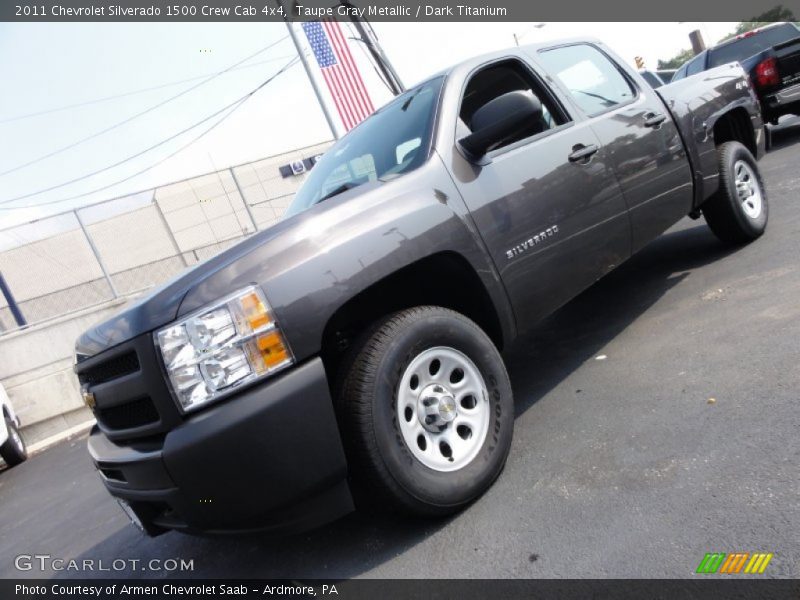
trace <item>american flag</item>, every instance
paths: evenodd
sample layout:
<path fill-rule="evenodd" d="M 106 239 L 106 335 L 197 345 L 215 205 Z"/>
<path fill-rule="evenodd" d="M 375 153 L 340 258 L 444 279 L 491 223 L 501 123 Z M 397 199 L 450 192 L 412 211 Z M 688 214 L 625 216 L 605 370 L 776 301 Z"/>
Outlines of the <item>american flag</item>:
<path fill-rule="evenodd" d="M 374 107 L 339 25 L 336 21 L 326 21 L 320 22 L 303 22 L 302 26 L 335 104 L 340 118 L 346 129 L 350 130 L 374 111 Z"/>

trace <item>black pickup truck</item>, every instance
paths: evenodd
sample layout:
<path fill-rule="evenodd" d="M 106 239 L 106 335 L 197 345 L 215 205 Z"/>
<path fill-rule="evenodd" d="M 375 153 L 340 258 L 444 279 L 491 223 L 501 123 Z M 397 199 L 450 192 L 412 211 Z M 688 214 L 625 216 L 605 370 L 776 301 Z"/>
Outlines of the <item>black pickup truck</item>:
<path fill-rule="evenodd" d="M 786 22 L 773 24 L 741 34 L 701 53 L 683 65 L 673 76 L 673 82 L 681 79 L 730 62 L 738 61 L 750 77 L 762 107 L 762 118 L 767 123 L 776 124 L 781 116 L 791 114 L 800 114 L 800 28 L 795 24 Z"/>
<path fill-rule="evenodd" d="M 480 496 L 500 474 L 510 450 L 514 422 L 513 394 L 500 352 L 511 341 L 620 264 L 682 217 L 704 215 L 715 234 L 726 243 L 743 244 L 764 232 L 769 208 L 756 160 L 763 151 L 762 120 L 745 71 L 733 63 L 655 90 L 602 44 L 587 39 L 513 49 L 471 59 L 429 79 L 391 101 L 332 146 L 318 162 L 282 221 L 186 272 L 79 337 L 75 369 L 97 421 L 88 448 L 107 488 L 135 522 L 152 535 L 171 529 L 187 532 L 298 531 L 336 518 L 361 505 L 430 516 L 452 514 Z"/>

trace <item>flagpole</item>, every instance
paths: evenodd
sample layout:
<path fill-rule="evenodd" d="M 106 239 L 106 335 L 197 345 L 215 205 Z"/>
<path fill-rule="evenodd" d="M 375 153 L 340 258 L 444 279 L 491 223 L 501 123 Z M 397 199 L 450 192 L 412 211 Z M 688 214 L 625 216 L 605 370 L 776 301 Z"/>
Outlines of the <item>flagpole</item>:
<path fill-rule="evenodd" d="M 373 57 L 378 67 L 383 74 L 393 94 L 397 96 L 406 90 L 399 76 L 383 51 L 371 26 L 367 21 L 358 16 L 355 10 L 349 11 L 350 19 L 359 34 L 361 40 L 367 47 L 370 53 Z M 347 0 L 340 0 L 340 4 L 351 9 L 356 8 Z M 364 27 L 364 23 L 368 25 L 369 29 Z"/>
<path fill-rule="evenodd" d="M 302 47 L 291 23 L 288 18 L 288 12 L 284 10 L 284 20 L 290 36 L 296 48 L 297 52 L 305 70 L 310 83 L 330 129 L 334 139 L 339 139 L 339 135 L 335 126 L 334 121 L 330 113 L 315 79 L 314 78 Z M 279 7 L 282 7 L 282 0 L 276 0 Z"/>

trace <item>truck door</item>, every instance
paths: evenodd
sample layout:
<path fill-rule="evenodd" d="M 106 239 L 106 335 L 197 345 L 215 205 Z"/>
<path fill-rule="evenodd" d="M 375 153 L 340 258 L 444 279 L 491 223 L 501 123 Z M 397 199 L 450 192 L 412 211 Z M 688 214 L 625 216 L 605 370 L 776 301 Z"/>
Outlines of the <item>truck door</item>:
<path fill-rule="evenodd" d="M 481 66 L 468 77 L 462 93 L 454 143 L 471 133 L 469 126 L 475 110 L 501 95 L 513 91 L 522 91 L 535 95 L 543 105 L 542 117 L 493 149 L 480 161 L 468 160 L 458 151 L 453 151 L 451 169 L 457 186 L 496 265 L 510 298 L 520 331 L 527 328 L 566 302 L 630 255 L 630 226 L 624 201 L 608 160 L 608 153 L 588 123 L 574 120 L 530 66 L 519 58 L 505 58 Z"/>
<path fill-rule="evenodd" d="M 632 248 L 635 252 L 691 211 L 693 195 L 691 171 L 680 135 L 663 102 L 652 89 L 623 69 L 606 53 L 592 44 L 577 43 L 540 51 L 537 58 L 565 89 L 578 109 L 587 117 L 601 144 L 607 149 L 609 164 L 614 169 L 630 212 L 632 228 Z"/>

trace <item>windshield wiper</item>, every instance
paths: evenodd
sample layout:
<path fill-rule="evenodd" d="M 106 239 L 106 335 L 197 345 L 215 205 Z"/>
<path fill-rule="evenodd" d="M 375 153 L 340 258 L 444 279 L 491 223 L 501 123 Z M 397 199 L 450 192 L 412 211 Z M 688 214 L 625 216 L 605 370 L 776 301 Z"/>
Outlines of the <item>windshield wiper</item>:
<path fill-rule="evenodd" d="M 358 186 L 362 184 L 354 181 L 348 181 L 335 188 L 322 197 L 320 199 L 318 202 L 321 202 Z"/>
<path fill-rule="evenodd" d="M 412 102 L 422 89 L 423 88 L 419 88 L 414 92 L 413 92 L 409 98 L 405 101 L 401 107 L 401 109 L 404 113 L 407 110 Z"/>

